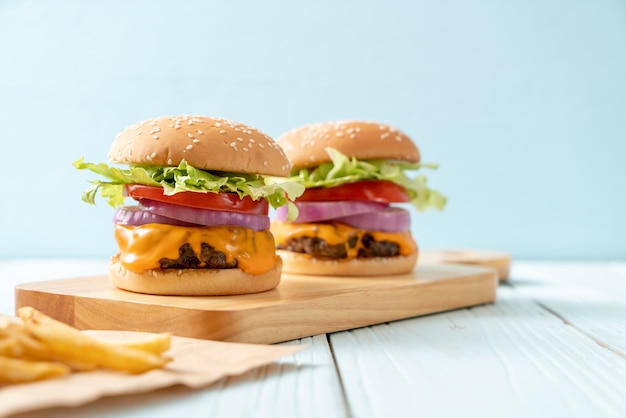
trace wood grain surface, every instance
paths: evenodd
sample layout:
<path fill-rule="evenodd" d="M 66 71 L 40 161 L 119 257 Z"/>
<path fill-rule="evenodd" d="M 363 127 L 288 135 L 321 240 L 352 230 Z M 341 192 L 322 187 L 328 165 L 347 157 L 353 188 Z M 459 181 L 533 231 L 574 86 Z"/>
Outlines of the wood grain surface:
<path fill-rule="evenodd" d="M 157 332 L 169 331 L 176 335 L 196 338 L 253 343 L 275 343 L 324 333 L 350 329 L 396 320 L 493 302 L 496 296 L 497 276 L 493 269 L 483 267 L 455 265 L 431 265 L 417 267 L 412 273 L 381 278 L 361 277 L 327 277 L 284 274 L 281 284 L 274 290 L 250 295 L 205 297 L 161 296 L 140 294 L 117 289 L 109 281 L 107 276 L 81 277 L 16 285 L 15 294 L 16 309 L 22 306 L 32 306 L 53 317 L 81 329 L 109 329 Z"/>

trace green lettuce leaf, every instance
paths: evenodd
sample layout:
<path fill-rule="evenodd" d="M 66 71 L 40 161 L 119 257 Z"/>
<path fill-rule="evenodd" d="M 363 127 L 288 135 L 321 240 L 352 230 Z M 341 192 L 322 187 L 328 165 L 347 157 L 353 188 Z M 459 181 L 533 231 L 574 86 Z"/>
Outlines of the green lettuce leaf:
<path fill-rule="evenodd" d="M 90 204 L 94 204 L 98 193 L 113 207 L 123 205 L 125 199 L 124 192 L 124 184 L 138 184 L 164 188 L 164 195 L 172 195 L 176 193 L 187 191 L 205 193 L 213 193 L 226 192 L 236 193 L 241 197 L 250 196 L 253 200 L 266 199 L 274 209 L 289 203 L 290 215 L 294 216 L 295 205 L 290 202 L 304 193 L 304 186 L 295 181 L 282 181 L 266 184 L 264 177 L 260 175 L 201 170 L 190 165 L 184 160 L 176 167 L 172 167 L 145 165 L 132 165 L 125 169 L 116 168 L 103 163 L 96 164 L 86 162 L 81 158 L 73 162 L 73 166 L 80 170 L 86 169 L 102 176 L 107 180 L 93 180 L 89 188 L 85 190 L 82 196 L 82 200 Z"/>
<path fill-rule="evenodd" d="M 394 182 L 404 187 L 407 191 L 412 204 L 419 210 L 423 211 L 432 208 L 441 210 L 446 206 L 447 198 L 439 192 L 428 187 L 426 177 L 422 175 L 414 178 L 408 177 L 404 171 L 417 170 L 422 168 L 437 169 L 437 164 L 414 163 L 401 161 L 393 161 L 380 159 L 374 160 L 359 160 L 355 158 L 349 158 L 334 148 L 325 148 L 332 161 L 323 163 L 311 170 L 305 168 L 294 171 L 289 179 L 299 182 L 308 188 L 317 187 L 330 187 L 363 180 L 386 180 Z"/>

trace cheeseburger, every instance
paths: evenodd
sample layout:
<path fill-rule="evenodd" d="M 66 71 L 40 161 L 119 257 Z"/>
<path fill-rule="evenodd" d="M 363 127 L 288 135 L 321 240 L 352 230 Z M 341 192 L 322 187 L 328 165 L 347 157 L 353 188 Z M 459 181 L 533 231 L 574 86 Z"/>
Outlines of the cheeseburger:
<path fill-rule="evenodd" d="M 269 207 L 280 208 L 303 192 L 303 186 L 295 182 L 275 182 L 266 185 L 265 176 L 287 177 L 291 166 L 283 151 L 269 136 L 247 125 L 222 119 L 199 116 L 170 116 L 146 120 L 126 129 L 117 135 L 108 154 L 110 162 L 129 166 L 120 168 L 107 165 L 87 163 L 82 158 L 74 162 L 76 169 L 88 169 L 102 176 L 106 180 L 96 180 L 83 194 L 83 201 L 93 204 L 98 193 L 116 208 L 114 219 L 114 236 L 120 250 L 110 261 L 109 276 L 117 287 L 135 292 L 165 295 L 216 295 L 245 294 L 265 291 L 276 287 L 280 280 L 282 261 L 275 251 L 275 241 L 270 230 Z M 135 205 L 124 206 L 126 198 L 131 198 Z"/>
<path fill-rule="evenodd" d="M 400 274 L 411 271 L 417 263 L 418 249 L 410 230 L 411 212 L 397 204 L 410 202 L 420 211 L 430 208 L 443 209 L 447 199 L 436 191 L 429 189 L 424 176 L 409 178 L 405 172 L 422 168 L 438 168 L 433 164 L 421 164 L 419 150 L 409 137 L 402 132 L 386 124 L 356 121 L 342 121 L 307 125 L 290 131 L 279 137 L 277 141 L 292 163 L 291 179 L 304 185 L 307 189 L 295 202 L 298 209 L 297 219 L 290 222 L 288 212 L 280 207 L 271 226 L 277 245 L 277 252 L 283 259 L 284 271 L 290 273 L 349 276 Z"/>

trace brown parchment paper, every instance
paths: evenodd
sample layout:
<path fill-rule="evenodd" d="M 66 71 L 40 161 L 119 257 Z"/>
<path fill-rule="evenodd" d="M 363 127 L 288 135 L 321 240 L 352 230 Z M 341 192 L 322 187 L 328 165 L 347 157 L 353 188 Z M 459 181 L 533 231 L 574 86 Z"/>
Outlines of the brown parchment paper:
<path fill-rule="evenodd" d="M 151 371 L 140 375 L 134 375 L 102 370 L 70 374 L 70 375 L 38 382 L 5 386 L 0 386 L 0 418 L 19 413 L 63 406 L 79 406 L 107 396 L 143 393 L 179 384 L 192 388 L 204 387 L 226 376 L 242 374 L 250 370 L 270 363 L 279 358 L 300 351 L 305 346 L 299 345 L 287 346 L 232 343 L 177 337 L 172 337 L 172 347 L 166 354 L 174 359 L 165 368 Z M 133 338 L 138 333 L 114 331 L 87 331 L 91 335 L 105 339 Z"/>

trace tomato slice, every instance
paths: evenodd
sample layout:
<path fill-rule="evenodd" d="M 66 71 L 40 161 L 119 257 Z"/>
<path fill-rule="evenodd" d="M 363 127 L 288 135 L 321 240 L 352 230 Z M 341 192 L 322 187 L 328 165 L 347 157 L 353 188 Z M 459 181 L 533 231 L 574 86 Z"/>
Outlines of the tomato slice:
<path fill-rule="evenodd" d="M 348 183 L 332 187 L 318 187 L 306 189 L 303 195 L 298 198 L 297 201 L 340 201 L 344 200 L 353 201 L 368 201 L 389 203 L 396 202 L 409 202 L 410 200 L 405 188 L 393 182 L 384 180 L 365 180 L 352 183 Z"/>
<path fill-rule="evenodd" d="M 163 188 L 157 187 L 133 184 L 125 186 L 126 195 L 138 200 L 144 198 L 162 202 L 203 209 L 207 209 L 263 215 L 267 215 L 269 209 L 268 202 L 264 199 L 255 201 L 248 196 L 241 198 L 235 193 L 206 193 L 185 191 L 177 193 L 173 195 L 165 195 Z"/>

